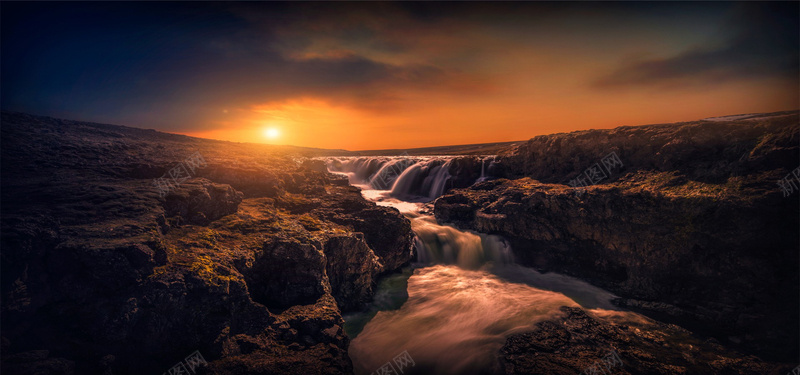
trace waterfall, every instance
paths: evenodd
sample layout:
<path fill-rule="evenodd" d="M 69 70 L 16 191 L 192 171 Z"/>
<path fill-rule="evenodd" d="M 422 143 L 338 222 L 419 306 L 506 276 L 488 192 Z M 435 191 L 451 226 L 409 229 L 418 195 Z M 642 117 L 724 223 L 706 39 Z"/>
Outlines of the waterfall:
<path fill-rule="evenodd" d="M 432 200 L 443 194 L 450 185 L 452 177 L 450 170 L 453 164 L 453 157 L 357 157 L 353 158 L 331 158 L 327 160 L 328 171 L 347 175 L 351 184 L 359 186 L 367 186 L 372 189 L 381 190 L 390 190 L 392 196 L 400 199 L 413 200 Z"/>
<path fill-rule="evenodd" d="M 510 245 L 501 236 L 478 234 L 462 231 L 452 227 L 437 224 L 432 216 L 421 216 L 412 219 L 412 228 L 416 236 L 416 249 L 418 262 L 424 264 L 453 264 L 465 269 L 477 269 L 489 262 L 499 265 L 512 264 L 514 260 Z"/>
<path fill-rule="evenodd" d="M 353 157 L 349 158 L 333 158 L 326 160 L 330 172 L 346 174 L 353 185 L 362 186 L 364 195 L 380 204 L 396 207 L 411 220 L 412 228 L 416 236 L 415 247 L 418 264 L 445 264 L 456 265 L 464 269 L 477 269 L 489 262 L 498 265 L 512 264 L 513 260 L 511 248 L 507 241 L 498 236 L 472 233 L 459 230 L 450 226 L 438 224 L 433 216 L 419 214 L 425 204 L 439 197 L 449 188 L 453 186 L 454 174 L 450 172 L 466 165 L 475 168 L 473 176 L 477 177 L 477 163 L 469 160 L 456 167 L 456 157 Z M 487 172 L 486 156 L 481 161 L 481 172 L 476 181 L 488 180 Z M 491 163 L 488 169 L 491 174 Z"/>
<path fill-rule="evenodd" d="M 392 196 L 400 198 L 404 198 L 416 196 L 425 197 L 432 200 L 440 196 L 444 193 L 447 183 L 450 179 L 449 169 L 451 164 L 451 160 L 432 159 L 420 161 L 405 170 L 396 180 L 391 190 Z"/>
<path fill-rule="evenodd" d="M 402 272 L 385 279 L 379 284 L 374 303 L 367 309 L 344 316 L 346 332 L 352 340 L 348 350 L 356 375 L 373 374 L 399 353 L 405 352 L 415 360 L 415 367 L 405 369 L 405 374 L 445 374 L 456 375 L 501 373 L 497 355 L 510 334 L 530 329 L 532 324 L 561 314 L 560 306 L 612 309 L 611 294 L 580 281 L 556 274 L 544 274 L 515 264 L 510 243 L 500 236 L 463 231 L 451 226 L 439 224 L 431 213 L 434 200 L 451 188 L 465 187 L 474 182 L 487 180 L 500 169 L 492 157 L 481 157 L 479 174 L 476 157 L 357 157 L 327 159 L 328 171 L 347 175 L 351 184 L 361 187 L 363 196 L 379 205 L 394 207 L 410 220 L 414 238 L 416 261 Z"/>
<path fill-rule="evenodd" d="M 488 181 L 491 177 L 488 176 L 492 174 L 493 170 L 497 169 L 497 164 L 494 156 L 489 156 L 481 158 L 481 174 L 479 178 L 478 178 L 476 182 Z M 490 161 L 487 167 L 487 159 L 491 160 Z M 489 172 L 489 175 L 487 175 L 487 168 Z"/>
<path fill-rule="evenodd" d="M 382 158 L 336 158 L 327 160 L 328 171 L 339 173 L 347 175 L 351 184 L 357 185 L 361 185 L 369 182 L 371 176 L 383 167 L 387 160 Z"/>

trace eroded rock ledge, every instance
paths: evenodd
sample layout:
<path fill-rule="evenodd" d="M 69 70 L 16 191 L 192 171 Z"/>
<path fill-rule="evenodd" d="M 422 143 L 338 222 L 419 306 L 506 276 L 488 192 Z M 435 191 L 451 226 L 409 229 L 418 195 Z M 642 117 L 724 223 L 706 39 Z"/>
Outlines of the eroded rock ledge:
<path fill-rule="evenodd" d="M 297 150 L 203 140 L 137 129 L 7 113 L 3 113 L 2 143 L 2 373 L 7 374 L 127 374 L 164 373 L 197 349 L 209 363 L 209 374 L 335 374 L 352 372 L 341 313 L 370 301 L 378 274 L 392 271 L 411 259 L 412 234 L 409 221 L 392 208 L 380 207 L 363 199 L 357 189 L 347 186 L 312 162 L 298 163 Z M 152 181 L 197 151 L 203 156 L 207 164 L 164 196 L 160 196 Z"/>
<path fill-rule="evenodd" d="M 583 132 L 538 137 L 504 157 L 506 174 L 519 177 L 479 183 L 467 189 L 452 191 L 436 201 L 435 214 L 439 221 L 482 232 L 502 234 L 512 240 L 517 259 L 530 266 L 574 275 L 611 290 L 621 297 L 617 303 L 675 321 L 700 332 L 718 336 L 728 344 L 777 360 L 795 362 L 798 345 L 798 238 L 800 211 L 799 193 L 784 198 L 776 182 L 798 166 L 798 118 L 796 112 L 759 120 L 727 123 L 694 123 Z M 567 181 L 612 151 L 626 164 L 618 173 L 581 193 L 566 185 L 546 182 Z"/>
<path fill-rule="evenodd" d="M 598 373 L 607 372 L 615 374 L 737 374 L 760 375 L 764 374 L 783 375 L 794 366 L 789 364 L 783 365 L 764 362 L 752 356 L 746 357 L 726 349 L 714 340 L 699 340 L 688 331 L 677 326 L 650 321 L 631 321 L 616 319 L 612 316 L 598 318 L 580 308 L 562 307 L 562 316 L 535 324 L 531 332 L 513 335 L 507 339 L 501 351 L 501 365 L 505 374 L 537 374 L 570 375 L 587 372 L 590 367 L 597 366 Z"/>

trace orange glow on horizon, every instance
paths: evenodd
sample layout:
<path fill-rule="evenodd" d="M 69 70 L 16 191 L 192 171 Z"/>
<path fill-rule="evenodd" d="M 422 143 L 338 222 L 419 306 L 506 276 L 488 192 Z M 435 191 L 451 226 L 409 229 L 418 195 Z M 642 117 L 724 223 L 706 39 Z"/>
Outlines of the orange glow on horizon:
<path fill-rule="evenodd" d="M 246 105 L 239 100 L 219 104 L 221 109 L 209 118 L 204 118 L 206 131 L 186 134 L 202 137 L 244 142 L 258 142 L 331 149 L 362 150 L 397 149 L 526 140 L 539 135 L 582 130 L 688 121 L 717 116 L 798 109 L 800 94 L 797 90 L 797 80 L 780 75 L 726 75 L 724 70 L 709 69 L 707 74 L 652 74 L 653 78 L 636 84 L 600 85 L 598 79 L 622 68 L 630 61 L 670 61 L 667 57 L 680 58 L 696 47 L 690 36 L 701 35 L 713 47 L 720 41 L 710 37 L 706 28 L 676 32 L 668 26 L 654 27 L 635 21 L 627 29 L 641 31 L 636 33 L 606 30 L 598 34 L 596 43 L 587 43 L 586 34 L 572 29 L 565 33 L 558 21 L 547 21 L 534 31 L 521 26 L 486 26 L 461 28 L 449 23 L 428 29 L 411 28 L 413 38 L 392 28 L 380 28 L 379 33 L 389 40 L 408 43 L 398 50 L 384 50 L 339 36 L 336 25 L 323 24 L 309 44 L 285 50 L 291 61 L 337 66 L 353 59 L 366 59 L 381 67 L 363 77 L 350 71 L 356 79 L 330 87 L 323 84 L 329 79 L 336 82 L 337 74 L 327 73 L 315 77 L 320 81 L 269 101 L 254 98 Z M 263 129 L 271 126 L 281 129 L 281 137 L 263 137 Z M 306 35 L 306 27 L 292 30 L 299 35 Z M 370 81 L 371 74 L 381 77 Z"/>
<path fill-rule="evenodd" d="M 598 128 L 689 121 L 713 116 L 796 109 L 796 98 L 783 95 L 774 87 L 782 83 L 730 83 L 726 90 L 718 90 L 713 96 L 702 90 L 688 93 L 681 91 L 673 93 L 656 91 L 645 93 L 639 91 L 600 97 L 587 90 L 574 92 L 571 98 L 574 103 L 566 103 L 558 96 L 527 94 L 518 89 L 516 94 L 488 100 L 482 97 L 466 97 L 459 100 L 443 95 L 423 95 L 399 108 L 391 108 L 383 112 L 357 108 L 344 104 L 335 104 L 324 99 L 307 97 L 231 110 L 223 116 L 234 119 L 211 123 L 212 130 L 181 133 L 200 138 L 333 149 L 359 150 L 405 148 L 526 140 L 538 135 Z M 656 105 L 665 102 L 671 105 Z"/>

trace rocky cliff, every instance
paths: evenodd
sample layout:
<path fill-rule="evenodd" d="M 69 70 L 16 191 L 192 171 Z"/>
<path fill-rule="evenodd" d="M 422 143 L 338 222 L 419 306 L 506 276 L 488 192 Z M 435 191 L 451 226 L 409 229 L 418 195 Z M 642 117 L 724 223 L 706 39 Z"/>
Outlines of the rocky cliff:
<path fill-rule="evenodd" d="M 784 375 L 794 366 L 764 362 L 752 356 L 744 356 L 726 349 L 714 340 L 699 340 L 690 332 L 675 325 L 646 320 L 630 321 L 613 315 L 597 316 L 580 308 L 561 307 L 563 315 L 535 324 L 531 331 L 510 336 L 501 350 L 501 366 L 504 374 L 542 374 L 563 375 L 605 373 L 624 375 L 635 374 L 719 374 Z"/>
<path fill-rule="evenodd" d="M 377 277 L 400 267 L 411 258 L 412 235 L 409 222 L 395 210 L 365 201 L 360 193 L 313 162 L 302 162 L 302 156 L 313 156 L 316 151 L 203 140 L 152 131 L 8 113 L 2 113 L 2 279 L 2 373 L 7 374 L 125 374 L 164 373 L 197 350 L 208 363 L 209 372 L 218 374 L 347 373 L 353 368 L 347 355 L 348 339 L 342 330 L 342 312 L 360 307 L 371 298 Z"/>
<path fill-rule="evenodd" d="M 537 137 L 505 153 L 498 161 L 508 178 L 479 183 L 469 188 L 452 191 L 435 202 L 437 220 L 482 232 L 501 234 L 511 239 L 518 259 L 529 266 L 576 275 L 619 294 L 618 303 L 720 338 L 724 342 L 766 357 L 797 363 L 800 312 L 798 308 L 798 238 L 800 234 L 800 201 L 797 189 L 786 197 L 777 183 L 800 165 L 800 129 L 797 111 L 735 121 L 709 121 L 586 131 Z"/>

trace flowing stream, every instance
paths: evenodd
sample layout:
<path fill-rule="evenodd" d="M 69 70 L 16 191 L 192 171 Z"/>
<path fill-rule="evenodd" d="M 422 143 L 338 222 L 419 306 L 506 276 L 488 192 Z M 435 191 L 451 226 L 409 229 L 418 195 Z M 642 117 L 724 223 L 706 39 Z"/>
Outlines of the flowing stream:
<path fill-rule="evenodd" d="M 384 279 L 377 288 L 374 303 L 368 311 L 345 315 L 345 328 L 352 340 L 349 351 L 356 374 L 371 374 L 405 351 L 414 360 L 414 366 L 403 369 L 403 374 L 493 374 L 499 372 L 497 353 L 508 335 L 529 330 L 534 323 L 556 316 L 561 306 L 578 306 L 603 314 L 613 314 L 612 294 L 577 279 L 552 273 L 545 274 L 515 264 L 510 245 L 499 236 L 467 232 L 437 222 L 432 214 L 432 200 L 443 194 L 451 177 L 450 168 L 452 157 L 354 157 L 327 159 L 330 172 L 346 174 L 353 185 L 361 187 L 364 197 L 380 205 L 393 206 L 410 219 L 416 238 L 416 262 L 402 272 Z M 487 179 L 485 158 L 481 164 L 480 180 Z"/>

